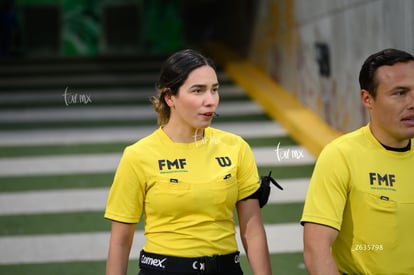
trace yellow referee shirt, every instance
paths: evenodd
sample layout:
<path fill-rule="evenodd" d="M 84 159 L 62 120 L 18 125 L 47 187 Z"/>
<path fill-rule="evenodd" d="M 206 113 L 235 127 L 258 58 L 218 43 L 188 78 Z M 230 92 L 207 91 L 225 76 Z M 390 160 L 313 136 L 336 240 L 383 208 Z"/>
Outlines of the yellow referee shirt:
<path fill-rule="evenodd" d="M 407 152 L 387 151 L 371 134 L 368 125 L 360 129 L 336 139 L 324 148 L 317 161 L 309 187 L 301 222 L 313 222 L 333 227 L 339 231 L 338 236 L 332 247 L 332 252 L 340 272 L 348 274 L 414 274 L 414 148 Z"/>
<path fill-rule="evenodd" d="M 160 127 L 150 135 L 126 148 L 120 161 L 108 198 L 105 217 L 109 219 L 127 223 L 137 223 L 143 213 L 146 240 L 144 251 L 173 256 L 189 257 L 208 256 L 216 254 L 228 254 L 238 250 L 235 236 L 234 209 L 236 202 L 254 193 L 259 187 L 259 178 L 253 154 L 248 144 L 241 137 L 213 128 L 205 128 L 204 139 L 188 144 L 172 142 Z"/>

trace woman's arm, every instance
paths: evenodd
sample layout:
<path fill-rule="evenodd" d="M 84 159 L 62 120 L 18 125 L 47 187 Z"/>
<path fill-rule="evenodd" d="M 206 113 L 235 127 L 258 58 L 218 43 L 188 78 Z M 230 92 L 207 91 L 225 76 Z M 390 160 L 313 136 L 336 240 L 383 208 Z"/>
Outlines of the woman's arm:
<path fill-rule="evenodd" d="M 310 275 L 338 275 L 339 272 L 333 257 L 331 253 L 331 247 L 336 238 L 339 232 L 335 229 L 324 225 L 306 222 L 304 225 L 304 259 L 307 270 Z"/>
<path fill-rule="evenodd" d="M 266 235 L 262 221 L 258 199 L 248 199 L 237 202 L 237 208 L 239 223 L 241 239 L 254 275 L 271 275 L 272 273 Z"/>
<path fill-rule="evenodd" d="M 129 256 L 134 234 L 135 228 L 135 224 L 130 224 L 112 221 L 112 225 L 110 242 L 107 261 L 106 268 L 106 275 L 126 275 L 127 271 Z"/>

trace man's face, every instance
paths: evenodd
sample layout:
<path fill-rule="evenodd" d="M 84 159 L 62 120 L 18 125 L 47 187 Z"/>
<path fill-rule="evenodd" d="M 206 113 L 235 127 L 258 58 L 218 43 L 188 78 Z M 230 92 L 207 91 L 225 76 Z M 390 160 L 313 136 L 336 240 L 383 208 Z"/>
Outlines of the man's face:
<path fill-rule="evenodd" d="M 414 60 L 406 63 L 397 63 L 391 66 L 382 66 L 377 69 L 376 77 L 378 85 L 375 99 L 365 90 L 361 90 L 361 98 L 362 102 L 368 109 L 370 113 L 370 127 L 374 135 L 382 144 L 393 147 L 403 147 L 407 145 L 408 139 L 414 137 Z"/>

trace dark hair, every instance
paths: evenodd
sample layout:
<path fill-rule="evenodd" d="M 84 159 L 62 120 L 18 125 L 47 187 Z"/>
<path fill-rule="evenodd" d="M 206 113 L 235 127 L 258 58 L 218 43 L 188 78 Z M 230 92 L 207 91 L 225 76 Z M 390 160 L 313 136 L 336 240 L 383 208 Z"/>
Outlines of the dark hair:
<path fill-rule="evenodd" d="M 359 78 L 360 88 L 366 90 L 375 98 L 376 94 L 376 90 L 378 86 L 378 81 L 376 78 L 376 72 L 379 67 L 386 65 L 393 65 L 397 63 L 403 63 L 411 61 L 414 61 L 414 57 L 410 54 L 406 52 L 395 49 L 389 48 L 380 51 L 371 55 L 367 58 L 362 66 L 360 71 Z"/>
<path fill-rule="evenodd" d="M 155 110 L 158 114 L 158 124 L 163 125 L 169 121 L 170 115 L 170 108 L 165 101 L 164 97 L 166 94 L 177 95 L 180 88 L 186 80 L 189 74 L 194 70 L 200 67 L 207 65 L 215 69 L 215 66 L 212 60 L 204 56 L 200 53 L 191 49 L 185 49 L 172 54 L 163 64 L 161 68 L 159 80 L 156 84 L 156 87 L 159 95 L 151 97 L 151 101 Z"/>

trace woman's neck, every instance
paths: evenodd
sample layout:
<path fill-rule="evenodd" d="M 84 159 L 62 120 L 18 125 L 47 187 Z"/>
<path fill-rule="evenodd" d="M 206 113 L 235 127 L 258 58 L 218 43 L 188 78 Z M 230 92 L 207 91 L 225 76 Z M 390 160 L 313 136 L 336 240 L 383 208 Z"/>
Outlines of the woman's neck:
<path fill-rule="evenodd" d="M 163 130 L 166 134 L 173 142 L 180 143 L 190 143 L 195 142 L 202 139 L 204 135 L 204 129 L 200 129 L 180 126 L 176 126 L 169 123 L 162 127 Z"/>

